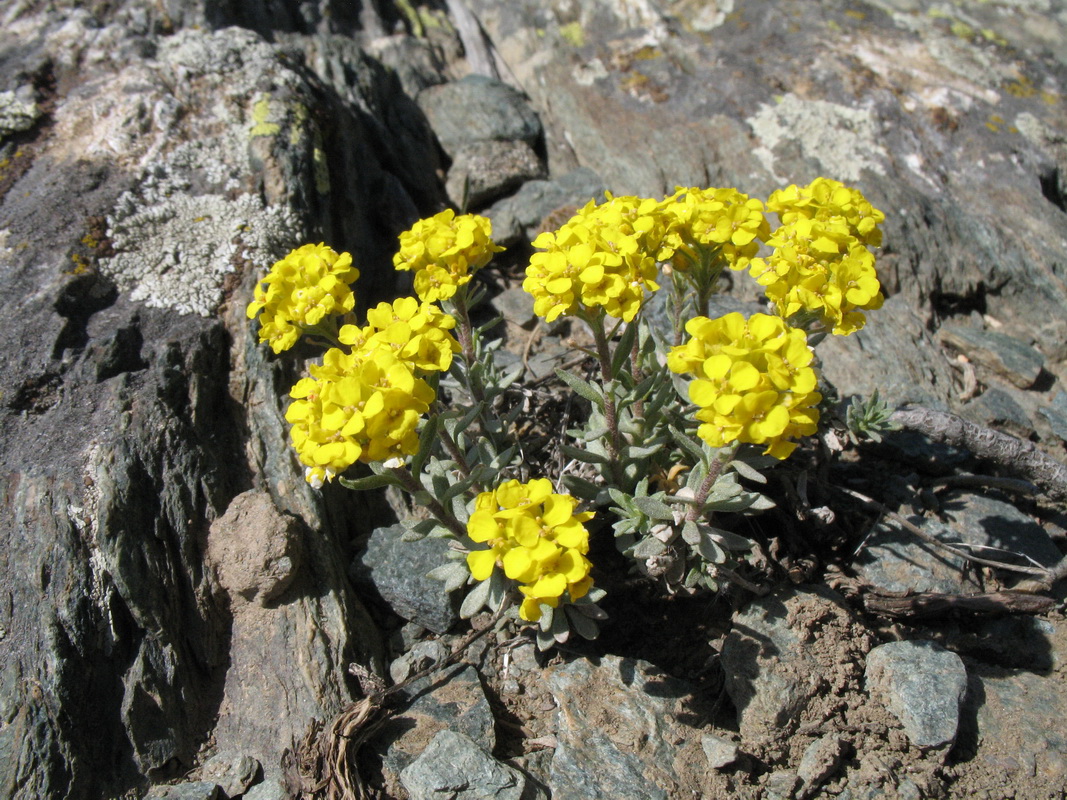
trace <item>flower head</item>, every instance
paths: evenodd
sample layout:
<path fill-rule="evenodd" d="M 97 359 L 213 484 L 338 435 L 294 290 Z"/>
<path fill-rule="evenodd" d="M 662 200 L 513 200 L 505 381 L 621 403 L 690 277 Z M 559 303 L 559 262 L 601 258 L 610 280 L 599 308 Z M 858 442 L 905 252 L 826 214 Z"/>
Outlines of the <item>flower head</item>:
<path fill-rule="evenodd" d="M 535 313 L 551 321 L 562 315 L 577 313 L 579 309 L 602 310 L 610 316 L 630 322 L 641 307 L 646 292 L 658 290 L 655 255 L 660 247 L 664 231 L 664 224 L 659 202 L 631 197 L 611 197 L 599 205 L 592 200 L 557 231 L 541 233 L 532 244 L 543 251 L 532 255 L 522 288 L 533 296 Z"/>
<path fill-rule="evenodd" d="M 355 297 L 349 286 L 359 278 L 359 270 L 353 266 L 351 254 L 337 253 L 323 243 L 316 245 L 309 244 L 292 251 L 283 259 L 274 264 L 269 274 L 256 285 L 253 300 L 245 310 L 250 319 L 260 314 L 259 341 L 268 342 L 276 354 L 293 347 L 304 329 L 319 325 L 326 316 L 347 313 L 354 307 Z"/>
<path fill-rule="evenodd" d="M 517 581 L 524 597 L 519 613 L 524 620 L 535 621 L 541 617 L 541 604 L 555 608 L 565 592 L 572 601 L 582 598 L 593 584 L 589 573 L 591 565 L 585 555 L 588 551 L 588 533 L 583 524 L 594 516 L 592 512 L 575 512 L 578 501 L 569 495 L 553 493 L 550 480 L 540 478 L 524 484 L 516 480 L 506 481 L 492 491 L 479 494 L 468 523 L 468 534 L 474 542 L 488 544 L 488 549 L 471 551 L 467 556 L 468 567 L 476 580 L 488 579 L 495 568 L 500 567 L 508 578 Z"/>
<path fill-rule="evenodd" d="M 771 195 L 767 207 L 777 212 L 783 224 L 766 241 L 774 249 L 770 257 L 751 259 L 750 272 L 765 289 L 766 295 L 782 318 L 817 320 L 820 325 L 836 334 L 847 335 L 861 329 L 865 323 L 864 311 L 880 308 L 884 299 L 875 268 L 875 258 L 867 248 L 881 243 L 881 232 L 877 226 L 884 218 L 884 214 L 870 205 L 859 191 L 825 178 L 818 178 L 807 187 L 790 186 Z"/>
<path fill-rule="evenodd" d="M 469 214 L 458 216 L 449 208 L 433 217 L 416 222 L 412 228 L 400 235 L 400 248 L 393 260 L 396 270 L 415 272 L 414 287 L 418 296 L 423 302 L 430 303 L 451 298 L 459 287 L 469 282 L 473 273 L 488 263 L 494 254 L 505 249 L 494 244 L 491 238 L 492 228 L 491 221 L 485 217 Z"/>
<path fill-rule="evenodd" d="M 460 345 L 450 332 L 456 325 L 455 319 L 432 303 L 421 303 L 413 297 L 405 297 L 390 303 L 383 302 L 367 313 L 368 325 L 361 328 L 353 325 L 343 326 L 338 335 L 339 341 L 352 346 L 354 351 L 366 355 L 381 347 L 390 349 L 397 357 L 423 372 L 447 371 L 455 353 L 460 352 Z"/>
<path fill-rule="evenodd" d="M 326 352 L 322 366 L 311 367 L 312 376 L 299 381 L 289 393 L 294 400 L 286 411 L 286 419 L 290 423 L 292 443 L 311 483 L 317 486 L 341 473 L 356 462 L 378 462 L 413 454 L 418 448 L 417 426 L 422 415 L 427 412 L 435 396 L 434 389 L 416 374 L 411 363 L 398 358 L 390 348 L 382 347 L 366 353 L 346 353 L 336 347 Z"/>
<path fill-rule="evenodd" d="M 660 260 L 671 261 L 676 270 L 687 271 L 692 264 L 700 263 L 700 249 L 712 250 L 723 258 L 732 269 L 738 270 L 746 268 L 750 259 L 759 251 L 759 240 L 766 239 L 770 232 L 764 213 L 763 203 L 732 188 L 680 188 L 665 200 L 663 208 L 667 223 L 663 246 L 658 255 Z"/>
<path fill-rule="evenodd" d="M 689 388 L 690 400 L 697 405 L 698 435 L 714 448 L 736 441 L 764 445 L 766 453 L 783 460 L 796 448 L 795 438 L 812 434 L 817 430 L 819 394 L 816 390 L 817 378 L 812 366 L 813 354 L 803 330 L 790 328 L 780 317 L 756 313 L 748 320 L 736 312 L 717 319 L 696 316 L 686 324 L 686 331 L 692 336 L 686 343 L 672 349 L 668 357 L 668 368 L 677 373 L 688 373 L 695 377 Z"/>

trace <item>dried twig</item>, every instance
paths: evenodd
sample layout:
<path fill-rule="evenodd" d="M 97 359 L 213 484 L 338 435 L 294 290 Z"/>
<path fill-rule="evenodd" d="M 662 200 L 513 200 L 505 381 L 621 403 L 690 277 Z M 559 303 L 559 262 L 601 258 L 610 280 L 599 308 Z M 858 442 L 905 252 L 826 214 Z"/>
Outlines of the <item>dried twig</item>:
<path fill-rule="evenodd" d="M 865 608 L 872 612 L 900 618 L 936 618 L 957 612 L 991 614 L 1007 614 L 1014 613 L 1037 614 L 1046 612 L 1056 605 L 1055 599 L 1017 591 L 998 592 L 966 595 L 923 593 L 896 597 L 876 594 L 865 594 L 863 600 Z"/>
<path fill-rule="evenodd" d="M 346 707 L 324 728 L 315 728 L 306 736 L 299 749 L 297 761 L 303 780 L 302 798 L 324 798 L 328 800 L 369 800 L 371 796 L 358 771 L 357 760 L 359 749 L 395 711 L 387 707 L 402 690 L 455 662 L 476 641 L 494 629 L 515 599 L 510 592 L 484 627 L 471 631 L 441 660 L 388 688 L 384 687 L 380 679 L 357 665 L 350 668 L 360 682 L 366 696 Z"/>
<path fill-rule="evenodd" d="M 993 461 L 1004 468 L 1035 483 L 1054 501 L 1067 503 L 1067 467 L 1039 450 L 1030 442 L 972 423 L 952 414 L 936 411 L 920 406 L 909 406 L 892 413 L 891 420 L 903 426 L 922 433 L 934 440 L 967 449 L 980 458 Z"/>

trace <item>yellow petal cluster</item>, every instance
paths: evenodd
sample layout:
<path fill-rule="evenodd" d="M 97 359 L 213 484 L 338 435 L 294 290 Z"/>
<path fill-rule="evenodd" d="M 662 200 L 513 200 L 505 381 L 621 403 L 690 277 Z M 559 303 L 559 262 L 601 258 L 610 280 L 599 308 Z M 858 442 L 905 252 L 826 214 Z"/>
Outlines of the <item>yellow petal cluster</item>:
<path fill-rule="evenodd" d="M 288 349 L 297 342 L 304 328 L 317 326 L 326 316 L 346 313 L 354 307 L 355 297 L 350 287 L 359 277 L 359 269 L 353 266 L 351 255 L 346 253 L 339 254 L 321 242 L 317 245 L 308 244 L 292 251 L 283 259 L 274 264 L 269 274 L 255 286 L 253 301 L 246 307 L 249 320 L 260 314 L 259 340 L 268 343 L 276 354 Z"/>
<path fill-rule="evenodd" d="M 393 351 L 399 359 L 411 363 L 415 368 L 424 372 L 447 371 L 455 353 L 460 352 L 460 344 L 450 332 L 456 325 L 455 319 L 432 303 L 420 303 L 415 297 L 404 297 L 391 303 L 383 302 L 367 312 L 367 325 L 361 328 L 353 325 L 342 326 L 338 336 L 339 341 L 349 345 L 365 355 L 378 348 L 387 348 Z"/>
<path fill-rule="evenodd" d="M 700 262 L 698 250 L 702 248 L 714 248 L 734 270 L 745 269 L 759 250 L 760 242 L 768 237 L 770 229 L 764 214 L 763 203 L 732 188 L 680 188 L 665 200 L 663 207 L 667 229 L 658 260 L 671 261 L 674 268 L 685 272 L 692 264 Z"/>
<path fill-rule="evenodd" d="M 515 580 L 524 596 L 519 612 L 521 618 L 530 621 L 540 620 L 542 603 L 555 609 L 565 592 L 572 601 L 582 598 L 594 583 L 589 575 L 591 564 L 585 556 L 588 551 L 588 533 L 583 524 L 594 516 L 592 512 L 574 512 L 579 502 L 569 495 L 554 493 L 549 479 L 540 478 L 524 483 L 514 480 L 505 481 L 492 491 L 479 494 L 468 523 L 468 534 L 473 541 L 488 544 L 488 549 L 472 551 L 467 556 L 468 566 L 475 580 L 486 580 L 499 565 L 509 579 Z"/>
<path fill-rule="evenodd" d="M 504 251 L 491 240 L 492 226 L 488 218 L 472 214 L 456 216 L 454 210 L 448 209 L 430 218 L 420 220 L 409 230 L 400 235 L 400 249 L 393 259 L 394 267 L 402 271 L 414 271 L 414 287 L 417 295 L 424 302 L 431 303 L 452 298 L 459 287 L 469 282 L 473 273 L 489 262 L 495 253 Z"/>
<path fill-rule="evenodd" d="M 431 304 L 421 304 L 413 298 L 402 298 L 392 303 L 382 303 L 368 313 L 369 324 L 362 328 L 350 324 L 342 327 L 338 338 L 352 349 L 348 352 L 336 347 L 325 352 L 322 364 L 310 367 L 311 376 L 298 382 L 289 393 L 294 398 L 285 415 L 291 426 L 291 438 L 309 482 L 317 486 L 341 473 L 357 461 L 378 462 L 413 454 L 418 448 L 417 424 L 435 398 L 435 392 L 421 374 L 447 370 L 459 345 L 449 332 L 455 325 L 455 320 Z"/>
<path fill-rule="evenodd" d="M 695 317 L 685 327 L 691 338 L 684 344 L 673 348 L 668 356 L 668 366 L 673 372 L 695 376 L 689 387 L 690 400 L 697 405 L 698 435 L 714 448 L 737 441 L 765 446 L 765 453 L 781 459 L 788 457 L 796 447 L 795 438 L 816 433 L 819 416 L 817 408 L 822 396 L 816 391 L 817 377 L 812 366 L 813 354 L 803 330 L 791 328 L 780 317 L 756 313 L 747 320 L 737 312 L 719 318 Z"/>
<path fill-rule="evenodd" d="M 818 178 L 807 187 L 790 186 L 772 193 L 767 206 L 779 215 L 782 224 L 765 242 L 774 249 L 770 257 L 751 259 L 751 275 L 763 286 L 777 313 L 784 318 L 811 318 L 836 334 L 847 335 L 861 329 L 865 323 L 864 311 L 880 308 L 884 299 L 875 268 L 875 258 L 867 246 L 879 246 L 882 237 L 878 224 L 884 220 L 884 214 L 872 206 L 859 191 L 825 178 Z"/>
<path fill-rule="evenodd" d="M 641 307 L 646 292 L 658 290 L 656 259 L 664 234 L 664 220 L 661 201 L 631 197 L 614 197 L 610 196 L 601 205 L 591 201 L 558 230 L 540 234 L 532 244 L 543 251 L 532 255 L 522 288 L 533 296 L 535 313 L 550 322 L 562 315 L 576 314 L 580 309 L 591 310 L 602 309 L 607 315 L 631 322 Z"/>

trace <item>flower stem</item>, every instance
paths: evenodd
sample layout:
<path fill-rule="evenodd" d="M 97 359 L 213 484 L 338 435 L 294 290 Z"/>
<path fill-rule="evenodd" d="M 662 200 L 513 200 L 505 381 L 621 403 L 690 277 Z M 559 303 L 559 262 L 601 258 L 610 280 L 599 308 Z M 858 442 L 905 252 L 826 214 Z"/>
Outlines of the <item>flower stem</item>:
<path fill-rule="evenodd" d="M 604 328 L 604 316 L 601 312 L 595 316 L 580 315 L 590 328 L 593 334 L 599 363 L 604 382 L 604 415 L 609 433 L 607 445 L 610 462 L 609 468 L 615 485 L 620 487 L 624 484 L 620 460 L 621 442 L 615 398 L 616 382 L 612 373 L 612 357 Z"/>
<path fill-rule="evenodd" d="M 460 343 L 465 364 L 466 385 L 476 403 L 484 402 L 485 398 L 484 388 L 479 381 L 475 380 L 472 374 L 472 367 L 477 361 L 477 356 L 475 350 L 473 327 L 469 315 L 466 287 L 462 285 L 451 299 L 451 303 L 458 319 L 457 337 Z"/>
<path fill-rule="evenodd" d="M 725 467 L 733 460 L 739 444 L 735 443 L 719 449 L 709 467 L 708 472 L 696 493 L 694 499 L 687 512 L 686 521 L 697 521 L 703 512 L 703 507 L 710 493 Z"/>

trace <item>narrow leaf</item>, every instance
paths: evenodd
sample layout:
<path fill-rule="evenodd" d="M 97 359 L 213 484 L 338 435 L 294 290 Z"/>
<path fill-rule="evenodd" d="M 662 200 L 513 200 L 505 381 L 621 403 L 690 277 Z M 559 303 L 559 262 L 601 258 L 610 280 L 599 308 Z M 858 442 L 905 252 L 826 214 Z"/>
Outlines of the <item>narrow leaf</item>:
<path fill-rule="evenodd" d="M 488 600 L 490 586 L 488 580 L 483 580 L 475 585 L 475 587 L 467 594 L 462 603 L 460 609 L 460 614 L 461 618 L 468 619 L 472 617 L 480 611 L 486 604 Z"/>
<path fill-rule="evenodd" d="M 604 407 L 604 397 L 602 392 L 599 388 L 588 382 L 572 374 L 561 369 L 556 369 L 555 372 L 558 377 L 580 396 L 592 403 L 602 410 Z"/>
<path fill-rule="evenodd" d="M 339 478 L 340 483 L 347 488 L 357 491 L 363 491 L 381 488 L 386 486 L 399 485 L 399 480 L 390 474 L 377 474 L 355 479 Z"/>

